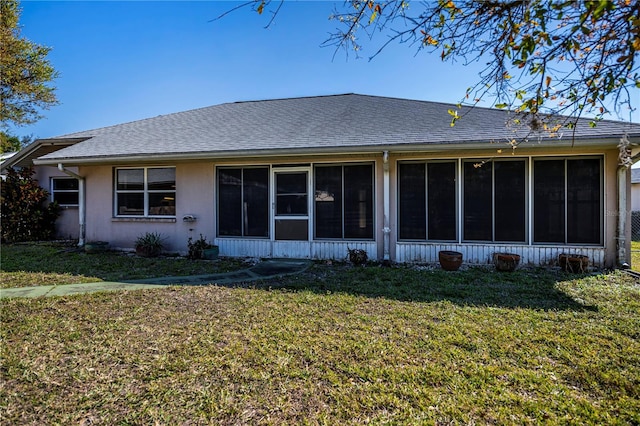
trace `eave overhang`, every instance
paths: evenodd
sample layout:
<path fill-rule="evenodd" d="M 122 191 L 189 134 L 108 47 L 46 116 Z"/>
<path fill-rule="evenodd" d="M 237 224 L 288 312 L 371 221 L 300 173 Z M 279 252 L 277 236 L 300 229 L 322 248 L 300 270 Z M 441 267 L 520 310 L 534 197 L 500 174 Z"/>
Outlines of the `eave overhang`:
<path fill-rule="evenodd" d="M 509 150 L 513 147 L 507 143 L 501 143 L 482 141 L 465 141 L 452 143 L 375 144 L 370 145 L 265 149 L 247 149 L 197 152 L 147 153 L 116 155 L 69 157 L 58 156 L 51 158 L 33 158 L 33 164 L 55 166 L 62 162 L 65 166 L 128 164 L 158 162 L 176 162 L 254 158 L 318 156 L 338 155 L 342 156 L 353 155 L 366 155 L 379 154 L 387 150 L 390 154 L 415 153 L 457 152 L 464 151 L 486 151 Z M 528 141 L 520 144 L 519 148 L 536 150 L 540 149 L 595 148 L 610 149 L 614 148 L 620 143 L 620 137 L 605 138 L 599 137 L 577 139 Z M 632 144 L 640 144 L 640 135 L 635 135 L 629 138 Z"/>
<path fill-rule="evenodd" d="M 13 156 L 2 163 L 1 170 L 3 171 L 10 167 L 29 167 L 36 164 L 37 158 L 38 158 L 83 141 L 89 139 L 88 137 L 81 138 L 39 139 L 33 142 Z"/>

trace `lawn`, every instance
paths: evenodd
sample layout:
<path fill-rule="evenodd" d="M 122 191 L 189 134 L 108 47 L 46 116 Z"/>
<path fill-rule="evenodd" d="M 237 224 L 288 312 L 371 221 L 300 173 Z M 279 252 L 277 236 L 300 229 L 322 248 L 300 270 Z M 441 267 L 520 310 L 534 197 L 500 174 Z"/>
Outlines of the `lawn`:
<path fill-rule="evenodd" d="M 631 263 L 632 269 L 637 270 L 635 271 L 640 271 L 640 241 L 632 241 L 631 244 Z"/>
<path fill-rule="evenodd" d="M 87 254 L 73 246 L 49 243 L 39 244 L 19 244 L 15 245 L 3 244 L 0 250 L 0 288 L 25 287 L 29 286 L 70 284 L 86 282 L 109 281 L 178 275 L 196 275 L 230 271 L 247 266 L 243 260 L 226 259 L 214 262 L 208 261 L 193 261 L 180 257 L 144 258 L 120 252 L 109 252 L 97 254 Z"/>
<path fill-rule="evenodd" d="M 623 273 L 575 276 L 548 269 L 534 269 L 502 274 L 479 268 L 449 273 L 428 268 L 371 266 L 356 268 L 340 264 L 316 264 L 304 274 L 243 286 L 170 287 L 165 289 L 83 295 L 59 298 L 1 300 L 2 378 L 0 382 L 0 415 L 5 424 L 231 424 L 639 424 L 640 418 L 640 286 Z"/>

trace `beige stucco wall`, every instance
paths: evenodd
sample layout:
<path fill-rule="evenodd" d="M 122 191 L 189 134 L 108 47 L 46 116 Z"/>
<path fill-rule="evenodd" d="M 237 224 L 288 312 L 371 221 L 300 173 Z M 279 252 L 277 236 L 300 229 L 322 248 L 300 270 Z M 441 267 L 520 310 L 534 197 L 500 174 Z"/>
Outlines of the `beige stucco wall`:
<path fill-rule="evenodd" d="M 146 232 L 160 232 L 165 238 L 165 250 L 171 252 L 186 252 L 188 236 L 198 237 L 201 233 L 210 240 L 214 237 L 213 199 L 213 164 L 209 162 L 176 164 L 176 218 L 167 219 L 141 218 L 115 218 L 113 214 L 113 171 L 115 167 L 109 166 L 99 166 L 81 167 L 80 172 L 86 179 L 87 218 L 86 229 L 86 241 L 107 240 L 113 248 L 132 249 L 136 238 Z M 183 222 L 182 218 L 190 213 L 198 219 L 191 223 Z M 157 164 L 148 164 L 148 166 L 157 166 Z"/>
<path fill-rule="evenodd" d="M 80 174 L 86 176 L 87 206 L 87 241 L 106 240 L 115 248 L 132 249 L 135 238 L 145 232 L 159 232 L 166 237 L 166 250 L 184 253 L 187 249 L 186 243 L 189 236 L 198 237 L 201 233 L 211 240 L 215 240 L 215 190 L 214 179 L 215 167 L 220 165 L 307 164 L 370 161 L 375 162 L 375 238 L 377 245 L 377 259 L 383 259 L 383 229 L 384 225 L 383 184 L 384 168 L 381 152 L 372 154 L 317 157 L 297 157 L 262 159 L 192 162 L 165 164 L 142 164 L 136 166 L 176 166 L 176 217 L 169 219 L 137 218 L 113 218 L 113 169 L 119 165 L 80 167 Z M 539 149 L 520 147 L 516 153 L 519 157 L 555 155 L 562 156 L 583 154 L 604 155 L 604 241 L 606 266 L 614 266 L 616 257 L 617 195 L 617 150 L 567 148 L 561 149 Z M 397 220 L 397 182 L 395 178 L 398 161 L 416 159 L 424 160 L 439 158 L 472 158 L 477 159 L 499 157 L 511 158 L 511 153 L 497 154 L 495 150 L 478 151 L 453 151 L 446 153 L 391 153 L 389 161 L 390 171 L 390 213 L 389 224 L 391 229 L 390 248 L 391 260 L 395 260 Z M 194 215 L 198 220 L 193 223 L 186 223 L 181 219 L 186 215 Z"/>
<path fill-rule="evenodd" d="M 63 239 L 78 239 L 79 235 L 79 224 L 78 207 L 61 207 L 60 215 L 56 221 L 56 237 Z M 38 181 L 40 186 L 51 193 L 51 177 L 70 177 L 54 167 L 46 166 L 40 166 L 35 168 L 34 178 Z M 69 168 L 72 172 L 77 172 L 77 168 Z"/>

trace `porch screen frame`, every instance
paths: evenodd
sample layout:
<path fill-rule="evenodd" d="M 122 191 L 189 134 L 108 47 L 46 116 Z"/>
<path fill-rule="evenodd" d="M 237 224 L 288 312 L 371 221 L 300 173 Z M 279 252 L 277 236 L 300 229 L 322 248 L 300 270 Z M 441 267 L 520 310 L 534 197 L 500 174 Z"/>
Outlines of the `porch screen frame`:
<path fill-rule="evenodd" d="M 376 237 L 376 168 L 374 162 L 359 162 L 357 163 L 319 163 L 313 165 L 313 239 L 320 241 L 374 241 Z M 321 213 L 319 213 L 320 203 L 327 202 L 321 199 L 326 196 L 337 197 L 338 190 L 326 195 L 318 186 L 318 169 L 340 169 L 339 184 L 339 199 L 332 202 L 340 202 L 339 213 L 340 229 L 337 233 L 335 228 L 332 236 L 320 236 L 318 230 L 319 221 L 324 220 Z M 356 170 L 347 168 L 366 167 L 370 168 L 369 183 L 369 189 L 360 189 L 357 197 L 368 196 L 370 198 L 356 201 L 358 208 L 354 209 L 355 204 L 345 205 L 349 203 L 353 203 L 356 197 L 352 187 L 346 180 L 354 179 L 347 176 Z M 368 236 L 357 236 L 353 234 L 347 225 L 348 221 L 347 216 L 352 216 L 357 209 L 359 216 L 357 220 L 365 225 L 359 225 L 359 228 L 364 229 L 363 233 L 368 233 Z M 362 213 L 366 214 L 362 217 Z"/>
<path fill-rule="evenodd" d="M 397 164 L 397 196 L 396 194 L 398 242 L 439 242 L 456 243 L 459 239 L 459 229 L 458 225 L 459 217 L 459 198 L 458 193 L 459 163 L 457 159 L 441 159 L 437 160 L 423 160 L 399 161 Z M 404 190 L 402 186 L 401 173 L 402 166 L 422 166 L 424 178 L 421 182 L 417 182 L 422 190 L 418 195 L 418 204 L 423 204 L 418 206 L 413 206 L 412 211 L 416 212 L 415 208 L 419 208 L 418 215 L 424 217 L 418 218 L 420 229 L 418 236 L 410 237 L 404 234 L 403 225 L 403 210 L 407 209 L 407 206 L 403 207 Z M 448 165 L 453 167 L 453 181 L 449 182 L 453 190 L 451 199 L 452 205 L 443 207 L 440 202 L 434 206 L 430 206 L 430 200 L 434 201 L 432 195 L 435 196 L 430 189 L 430 165 L 435 166 Z M 450 221 L 453 228 L 453 234 L 448 238 L 438 238 L 434 235 L 436 226 L 434 215 L 435 209 L 443 209 L 446 217 L 446 210 L 453 211 L 453 218 L 448 218 L 444 221 Z M 431 176 L 434 178 L 441 175 Z"/>
<path fill-rule="evenodd" d="M 461 232 L 462 238 L 462 242 L 469 243 L 512 244 L 528 244 L 529 240 L 528 232 L 530 219 L 529 212 L 529 160 L 523 156 L 511 159 L 495 159 L 491 160 L 473 159 L 462 159 L 460 172 L 462 184 L 460 213 L 462 226 Z M 511 163 L 521 163 L 524 167 L 521 175 L 522 207 L 522 216 L 517 219 L 522 222 L 522 239 L 499 239 L 496 235 L 496 230 L 499 228 L 502 221 L 507 220 L 503 216 L 503 211 L 498 212 L 496 208 L 498 202 L 497 191 L 497 186 L 502 186 L 504 183 L 501 179 L 496 177 L 496 164 Z M 473 195 L 467 193 L 467 189 L 473 181 L 466 176 L 467 167 L 471 170 L 480 169 L 484 167 L 492 169 L 488 175 L 490 188 L 489 189 L 490 193 L 489 198 L 486 202 L 490 211 L 490 216 L 485 226 L 490 228 L 488 230 L 489 238 L 473 238 L 467 234 L 468 229 L 467 222 L 467 195 Z"/>
<path fill-rule="evenodd" d="M 531 187 L 532 215 L 531 223 L 532 229 L 532 240 L 534 245 L 547 245 L 551 244 L 564 245 L 604 246 L 604 229 L 605 225 L 604 210 L 605 201 L 604 197 L 605 163 L 603 155 L 581 155 L 576 156 L 534 157 L 532 161 L 532 183 Z M 598 182 L 598 202 L 595 211 L 598 215 L 598 241 L 582 241 L 572 238 L 571 233 L 578 235 L 585 235 L 581 232 L 574 230 L 570 231 L 571 225 L 569 225 L 571 218 L 569 217 L 571 208 L 576 213 L 581 211 L 579 207 L 571 206 L 570 193 L 575 186 L 575 176 L 570 176 L 570 162 L 572 166 L 580 161 L 598 161 L 599 171 L 597 178 Z M 537 226 L 544 210 L 541 205 L 545 201 L 537 201 L 536 178 L 536 163 L 553 162 L 563 162 L 563 182 L 557 187 L 562 187 L 563 194 L 562 207 L 562 218 L 563 236 L 554 240 L 541 238 L 537 231 Z M 574 201 L 578 203 L 579 199 Z"/>
<path fill-rule="evenodd" d="M 270 208 L 272 202 L 270 193 L 272 184 L 271 175 L 271 168 L 267 165 L 260 165 L 258 166 L 224 166 L 216 167 L 215 179 L 216 201 L 216 236 L 219 238 L 270 239 L 271 235 L 271 228 L 270 223 L 271 219 Z M 247 192 L 250 188 L 245 185 L 245 173 L 248 171 L 263 171 L 265 174 L 264 188 L 262 190 L 256 189 L 259 193 L 261 192 L 262 205 L 257 205 L 256 210 L 259 215 L 261 210 L 264 215 L 262 219 L 262 225 L 258 224 L 255 229 L 264 229 L 264 232 L 250 232 L 250 227 L 248 222 L 249 218 L 254 213 L 249 214 L 248 210 L 249 206 L 245 203 Z M 240 180 L 239 190 L 238 205 L 234 206 L 230 206 L 227 200 L 221 200 L 222 193 L 221 186 L 221 173 L 232 170 L 240 172 Z M 221 210 L 227 211 L 232 208 L 235 209 L 235 214 L 239 215 L 239 233 L 223 233 L 221 230 L 221 224 L 224 213 Z M 252 181 L 254 184 L 258 181 Z"/>

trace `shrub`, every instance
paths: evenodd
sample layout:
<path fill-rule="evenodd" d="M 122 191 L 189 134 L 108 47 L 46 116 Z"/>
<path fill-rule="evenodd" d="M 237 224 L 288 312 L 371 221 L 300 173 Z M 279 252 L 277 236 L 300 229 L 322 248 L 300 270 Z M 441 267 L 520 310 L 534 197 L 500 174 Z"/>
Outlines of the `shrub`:
<path fill-rule="evenodd" d="M 368 256 L 366 251 L 362 249 L 349 249 L 348 247 L 348 255 L 350 262 L 354 264 L 355 265 L 364 265 L 368 260 Z"/>
<path fill-rule="evenodd" d="M 135 244 L 136 254 L 145 257 L 155 257 L 159 255 L 164 247 L 163 243 L 164 237 L 160 233 L 154 232 L 148 232 L 141 235 L 136 239 Z"/>
<path fill-rule="evenodd" d="M 189 237 L 187 242 L 188 246 L 188 253 L 187 257 L 190 259 L 202 259 L 204 256 L 204 250 L 209 249 L 214 246 L 208 242 L 204 236 L 200 233 L 200 238 L 194 241 L 192 237 Z"/>
<path fill-rule="evenodd" d="M 37 181 L 33 179 L 34 170 L 30 167 L 17 170 L 8 167 L 6 180 L 2 183 L 1 206 L 1 221 L 0 232 L 2 241 L 9 243 L 27 241 L 49 240 L 55 238 L 55 222 L 59 214 L 60 209 L 56 202 L 48 203 L 48 192 L 39 186 Z"/>

